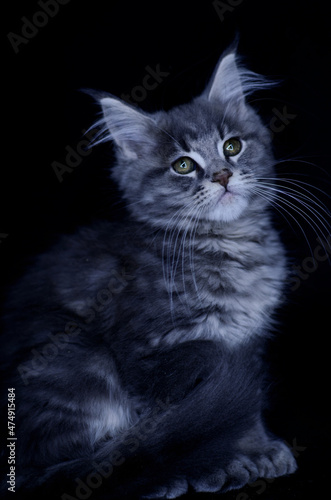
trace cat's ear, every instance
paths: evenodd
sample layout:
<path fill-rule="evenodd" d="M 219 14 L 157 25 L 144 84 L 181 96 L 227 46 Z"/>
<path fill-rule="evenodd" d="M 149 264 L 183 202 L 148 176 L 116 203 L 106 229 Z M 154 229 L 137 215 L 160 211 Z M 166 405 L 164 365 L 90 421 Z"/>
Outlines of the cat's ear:
<path fill-rule="evenodd" d="M 141 110 L 132 106 L 117 98 L 110 96 L 106 96 L 98 99 L 102 109 L 103 116 L 99 122 L 102 132 L 102 140 L 97 142 L 103 142 L 109 140 L 113 140 L 123 156 L 127 159 L 133 159 L 137 158 L 139 154 L 145 146 L 149 146 L 153 144 L 151 139 L 152 133 L 151 134 L 154 121 L 151 116 Z"/>
<path fill-rule="evenodd" d="M 264 77 L 246 69 L 240 62 L 235 48 L 232 48 L 222 55 L 218 62 L 208 85 L 203 94 L 209 101 L 220 101 L 226 103 L 230 101 L 239 103 L 244 103 L 245 97 L 257 90 L 268 87 L 272 82 L 267 82 Z"/>

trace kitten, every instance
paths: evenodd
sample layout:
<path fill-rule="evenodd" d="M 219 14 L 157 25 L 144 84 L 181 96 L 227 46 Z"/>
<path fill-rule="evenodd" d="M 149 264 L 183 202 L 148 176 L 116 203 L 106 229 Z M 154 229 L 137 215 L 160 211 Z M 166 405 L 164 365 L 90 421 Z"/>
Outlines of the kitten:
<path fill-rule="evenodd" d="M 123 223 L 101 222 L 64 238 L 49 252 L 39 256 L 31 270 L 19 282 L 9 298 L 4 320 L 8 333 L 6 354 L 2 363 L 7 377 L 5 387 L 15 387 L 17 404 L 16 486 L 19 493 L 37 492 L 64 499 L 96 497 L 115 498 L 175 498 L 187 492 L 222 492 L 241 487 L 259 477 L 272 478 L 295 472 L 296 463 L 288 447 L 265 429 L 262 417 L 264 402 L 263 349 L 273 322 L 273 313 L 280 304 L 287 274 L 284 248 L 272 225 L 268 207 L 272 201 L 275 173 L 270 134 L 245 97 L 266 84 L 261 77 L 241 67 L 234 49 L 229 49 L 221 58 L 205 91 L 191 102 L 169 110 L 149 114 L 108 95 L 98 95 L 103 114 L 97 125 L 100 132 L 94 143 L 113 141 L 117 159 L 111 171 L 129 211 Z"/>

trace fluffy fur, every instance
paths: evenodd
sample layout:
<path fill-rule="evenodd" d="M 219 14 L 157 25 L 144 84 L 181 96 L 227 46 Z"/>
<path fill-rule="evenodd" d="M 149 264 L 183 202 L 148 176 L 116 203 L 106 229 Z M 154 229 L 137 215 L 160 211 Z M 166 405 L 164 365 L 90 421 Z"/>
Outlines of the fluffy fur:
<path fill-rule="evenodd" d="M 40 256 L 9 297 L 4 322 L 8 332 L 4 364 L 7 384 L 17 388 L 17 489 L 24 494 L 37 492 L 63 499 L 80 498 L 89 491 L 104 498 L 174 498 L 190 490 L 212 492 L 238 488 L 261 476 L 270 478 L 294 472 L 296 465 L 289 449 L 265 430 L 261 416 L 263 409 L 263 346 L 273 320 L 274 309 L 280 304 L 286 273 L 285 253 L 270 218 L 268 206 L 274 199 L 273 190 L 261 197 L 261 182 L 273 184 L 275 173 L 269 133 L 244 97 L 263 85 L 263 80 L 241 66 L 234 51 L 224 53 L 205 91 L 191 102 L 166 112 L 146 113 L 111 96 L 98 96 L 103 113 L 96 143 L 113 140 L 117 159 L 111 170 L 126 203 L 128 214 L 123 224 L 100 223 L 63 239 L 49 252 Z M 173 169 L 177 159 L 187 157 L 194 162 L 195 169 L 185 175 Z M 224 143 L 233 137 L 240 142 L 241 151 L 228 156 Z"/>

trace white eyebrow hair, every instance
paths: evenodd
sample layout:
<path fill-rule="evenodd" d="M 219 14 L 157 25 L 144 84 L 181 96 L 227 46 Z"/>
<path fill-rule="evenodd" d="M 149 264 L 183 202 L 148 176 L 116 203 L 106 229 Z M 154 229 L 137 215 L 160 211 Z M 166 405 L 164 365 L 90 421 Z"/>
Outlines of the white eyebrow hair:
<path fill-rule="evenodd" d="M 224 139 L 220 139 L 217 143 L 217 150 L 219 154 L 219 156 L 223 159 L 224 159 L 224 155 L 223 150 Z"/>
<path fill-rule="evenodd" d="M 203 168 L 207 167 L 206 166 L 206 162 L 205 160 L 198 152 L 194 151 L 190 151 L 186 153 L 185 154 L 185 155 L 190 157 L 194 160 Z"/>

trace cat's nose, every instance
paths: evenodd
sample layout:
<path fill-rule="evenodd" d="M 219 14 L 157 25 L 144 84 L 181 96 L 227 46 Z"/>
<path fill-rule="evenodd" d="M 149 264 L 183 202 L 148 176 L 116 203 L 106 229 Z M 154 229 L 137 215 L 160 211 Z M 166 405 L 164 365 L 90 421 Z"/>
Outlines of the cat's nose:
<path fill-rule="evenodd" d="M 229 179 L 233 174 L 232 173 L 228 168 L 225 168 L 218 172 L 213 173 L 212 182 L 216 182 L 220 183 L 223 187 L 226 187 L 228 183 Z"/>

